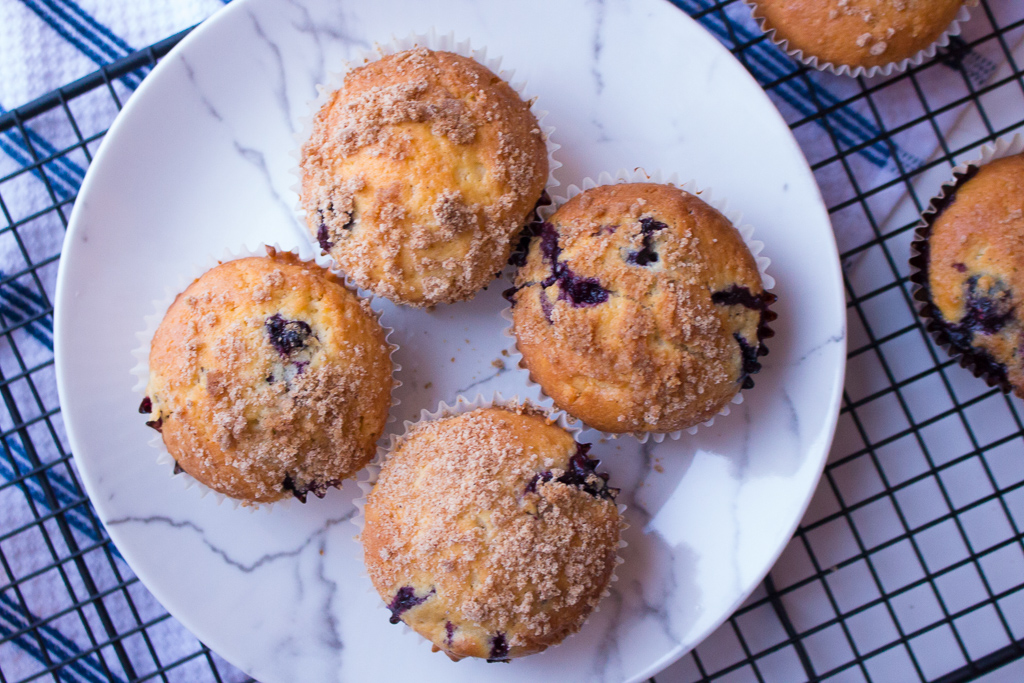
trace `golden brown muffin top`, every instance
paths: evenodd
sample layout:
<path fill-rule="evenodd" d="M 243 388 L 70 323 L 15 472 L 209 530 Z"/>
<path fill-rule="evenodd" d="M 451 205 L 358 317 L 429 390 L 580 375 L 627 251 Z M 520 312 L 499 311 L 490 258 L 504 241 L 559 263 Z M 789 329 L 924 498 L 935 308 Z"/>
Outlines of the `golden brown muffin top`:
<path fill-rule="evenodd" d="M 174 300 L 155 333 L 149 354 L 150 375 L 144 407 L 152 409 L 151 425 L 161 430 L 165 445 L 182 469 L 210 488 L 246 502 L 271 502 L 293 494 L 303 500 L 308 492 L 320 495 L 354 474 L 372 458 L 390 406 L 392 363 L 385 335 L 370 307 L 327 271 L 292 255 L 268 249 L 269 257 L 250 257 L 224 263 L 202 275 Z"/>
<path fill-rule="evenodd" d="M 427 306 L 470 298 L 502 269 L 511 249 L 511 238 L 526 222 L 544 189 L 548 174 L 547 148 L 539 125 L 530 108 L 508 84 L 476 61 L 456 54 L 419 48 L 387 56 L 350 71 L 315 116 L 311 138 L 302 146 L 302 202 L 311 234 L 359 285 L 399 303 Z"/>
<path fill-rule="evenodd" d="M 965 0 L 751 0 L 755 6 L 755 16 L 764 19 L 766 30 L 774 29 L 778 38 L 789 42 L 789 49 L 803 51 L 805 57 L 816 56 L 820 62 L 853 67 L 881 66 L 912 57 L 938 40 L 953 21 Z"/>
<path fill-rule="evenodd" d="M 537 652 L 578 630 L 607 587 L 615 565 L 621 523 L 614 496 L 585 454 L 588 447 L 577 444 L 571 435 L 535 410 L 522 406 L 488 408 L 415 425 L 388 458 L 366 505 L 366 523 L 362 536 L 369 577 L 398 622 L 400 618 L 454 659 L 470 656 L 501 660 Z"/>
<path fill-rule="evenodd" d="M 972 353 L 971 347 L 987 354 L 1013 388 L 1016 394 L 1024 398 L 1024 328 L 1020 319 L 1024 303 L 1024 155 L 1016 155 L 994 161 L 978 169 L 975 175 L 957 188 L 950 202 L 933 222 L 929 239 L 928 280 L 931 300 L 949 327 L 958 351 Z"/>
<path fill-rule="evenodd" d="M 738 231 L 716 210 L 693 195 L 667 184 L 639 183 L 600 186 L 573 197 L 541 226 L 516 277 L 512 303 L 516 341 L 531 375 L 558 406 L 595 428 L 610 432 L 670 432 L 704 422 L 720 411 L 760 367 L 762 324 L 772 317 L 766 309 L 775 297 L 764 290 L 757 264 Z"/>

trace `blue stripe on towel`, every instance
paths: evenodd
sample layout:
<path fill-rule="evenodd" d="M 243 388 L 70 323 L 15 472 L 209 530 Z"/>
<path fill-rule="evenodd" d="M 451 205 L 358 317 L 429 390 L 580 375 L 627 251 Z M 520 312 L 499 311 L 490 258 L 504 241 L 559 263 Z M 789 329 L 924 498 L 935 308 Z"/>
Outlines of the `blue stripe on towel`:
<path fill-rule="evenodd" d="M 12 280 L 0 285 L 0 316 L 17 323 L 39 315 L 45 304 L 44 298 L 21 283 Z M 22 473 L 32 470 L 33 464 L 19 440 L 9 436 L 5 441 L 7 458 L 0 458 L 0 479 L 10 481 Z M 45 473 L 58 508 L 67 508 L 83 498 L 80 488 L 50 467 Z M 106 539 L 105 534 L 97 531 L 90 516 L 93 512 L 82 505 L 77 505 L 63 512 L 68 524 L 95 543 Z M 24 325 L 26 332 L 48 349 L 52 350 L 52 317 L 47 315 Z M 38 475 L 24 479 L 27 492 L 36 503 L 51 509 Z M 0 270 L 0 281 L 6 275 Z M 115 548 L 113 552 L 119 556 Z"/>
<path fill-rule="evenodd" d="M 19 476 L 19 472 L 30 471 L 33 466 L 21 445 L 15 437 L 9 437 L 2 442 L 7 446 L 5 458 L 0 458 L 0 478 L 10 482 Z M 106 534 L 97 533 L 91 518 L 91 505 L 87 510 L 86 505 L 77 505 L 64 511 L 64 516 L 70 526 L 82 534 L 92 542 L 98 542 L 107 540 Z M 59 508 L 66 508 L 81 500 L 83 496 L 68 479 L 55 472 L 53 468 L 48 468 L 45 473 Z M 36 503 L 52 511 L 37 475 L 23 479 L 27 492 Z M 110 546 L 116 556 L 120 557 L 115 547 Z M 10 461 L 15 463 L 17 470 L 12 467 Z"/>
<path fill-rule="evenodd" d="M 53 345 L 52 339 L 47 333 L 45 329 L 41 329 L 38 321 L 33 320 L 24 324 L 24 330 L 48 349 L 52 351 Z M 23 323 L 28 317 L 10 307 L 4 303 L 0 303 L 0 319 L 6 319 L 12 322 L 12 326 Z M 9 327 L 4 323 L 4 328 Z"/>
<path fill-rule="evenodd" d="M 63 0 L 21 0 L 21 2 L 61 36 L 91 60 L 99 67 L 132 53 L 132 48 L 118 38 L 114 41 L 109 40 L 104 34 L 114 35 L 107 28 L 103 34 L 87 25 L 68 8 Z M 130 89 L 135 89 L 146 73 L 142 70 L 137 70 L 122 77 L 121 82 Z M 121 48 L 120 42 L 126 46 Z"/>
<path fill-rule="evenodd" d="M 49 625 L 36 625 L 40 619 L 27 611 L 5 593 L 0 592 L 0 634 L 5 640 L 13 634 L 31 627 L 31 633 L 22 633 L 14 637 L 13 641 L 40 662 L 46 664 L 48 659 L 52 662 L 66 662 L 56 675 L 63 681 L 94 683 L 118 682 L 122 679 L 108 677 L 107 671 L 96 654 L 81 656 L 81 649 L 77 644 Z M 40 639 L 47 653 L 40 650 Z"/>
<path fill-rule="evenodd" d="M 117 48 L 124 54 L 129 54 L 135 50 L 125 41 L 115 34 L 107 27 L 99 22 L 85 11 L 76 3 L 72 0 L 41 0 L 46 4 L 54 8 L 63 7 L 67 12 L 76 16 L 79 20 L 87 25 Z"/>
<path fill-rule="evenodd" d="M 29 137 L 27 142 L 18 127 L 0 134 L 0 149 L 23 167 L 34 164 L 32 151 L 37 157 L 44 158 L 54 156 L 59 150 L 47 140 L 26 125 L 24 129 Z M 46 170 L 46 179 L 50 181 L 58 200 L 68 200 L 76 194 L 85 175 L 85 170 L 65 155 L 55 157 L 41 166 Z M 32 172 L 40 180 L 44 180 L 42 171 L 38 168 Z M 6 109 L 0 104 L 0 114 L 7 113 Z M 31 151 L 28 144 L 32 144 Z"/>

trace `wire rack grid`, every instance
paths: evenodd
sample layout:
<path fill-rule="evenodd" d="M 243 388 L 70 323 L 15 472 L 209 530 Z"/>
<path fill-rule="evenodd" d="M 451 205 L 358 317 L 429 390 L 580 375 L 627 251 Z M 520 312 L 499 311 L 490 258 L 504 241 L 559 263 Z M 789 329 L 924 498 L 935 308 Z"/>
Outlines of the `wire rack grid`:
<path fill-rule="evenodd" d="M 1024 8 L 1018 0 L 982 0 L 961 35 L 934 58 L 891 77 L 849 79 L 809 70 L 794 62 L 758 32 L 741 0 L 671 0 L 719 38 L 758 80 L 789 122 L 819 181 L 841 246 L 848 306 L 848 377 L 837 436 L 821 484 L 798 531 L 772 572 L 744 605 L 702 645 L 657 677 L 659 681 L 942 681 L 970 681 L 1024 656 L 1024 404 L 987 387 L 953 362 L 927 336 L 912 304 L 907 261 L 916 218 L 957 163 L 977 157 L 980 146 L 1024 127 Z M 55 396 L 52 351 L 52 301 L 61 237 L 86 168 L 112 120 L 148 70 L 188 32 L 182 32 L 10 112 L 0 113 L 0 147 L 8 157 L 0 169 L 0 246 L 21 257 L 0 270 L 0 392 L 5 408 L 0 415 L 0 681 L 251 681 L 188 634 L 139 583 L 102 530 L 78 481 Z M 15 206 L 9 198 L 29 185 L 45 189 L 35 204 Z M 26 563 L 26 548 L 42 548 L 47 562 Z"/>

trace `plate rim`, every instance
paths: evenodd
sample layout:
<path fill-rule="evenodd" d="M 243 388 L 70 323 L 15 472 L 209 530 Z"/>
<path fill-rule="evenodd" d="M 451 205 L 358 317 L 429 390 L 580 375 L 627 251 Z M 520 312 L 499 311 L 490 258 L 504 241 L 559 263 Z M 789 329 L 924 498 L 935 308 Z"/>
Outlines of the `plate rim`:
<path fill-rule="evenodd" d="M 646 680 L 667 668 L 698 646 L 710 635 L 724 624 L 763 582 L 789 544 L 803 519 L 821 480 L 836 433 L 841 410 L 848 346 L 848 336 L 842 267 L 832 222 L 819 185 L 801 147 L 781 113 L 755 78 L 719 40 L 682 8 L 669 0 L 648 0 L 656 4 L 668 3 L 684 23 L 690 23 L 708 36 L 715 50 L 740 66 L 739 73 L 766 101 L 776 121 L 786 132 L 788 141 L 804 160 L 799 171 L 807 176 L 814 191 L 815 204 L 829 228 L 827 243 L 831 266 L 830 273 L 837 296 L 834 303 L 843 325 L 837 351 L 841 360 L 834 369 L 828 408 L 828 437 L 824 439 L 814 469 L 813 481 L 779 546 L 766 560 L 763 568 L 722 615 L 694 637 L 689 645 L 681 644 L 651 664 L 636 677 L 624 679 L 630 683 Z M 151 89 L 160 87 L 160 76 L 179 55 L 188 51 L 193 43 L 205 40 L 204 36 L 222 23 L 232 21 L 235 14 L 243 12 L 256 0 L 236 0 L 216 12 L 198 25 L 163 57 L 127 100 L 108 129 L 88 168 L 71 213 L 61 249 L 54 295 L 54 352 L 55 376 L 60 410 L 71 454 L 78 453 L 80 442 L 70 419 L 65 417 L 72 382 L 65 370 L 64 357 L 71 342 L 63 313 L 70 305 L 71 292 L 68 279 L 65 254 L 74 253 L 75 239 L 83 221 L 82 215 L 96 177 L 110 153 L 111 145 Z M 205 644 L 212 639 L 199 638 L 198 632 L 206 630 L 187 613 L 167 605 L 174 600 L 160 587 L 161 582 L 148 580 L 130 557 L 136 555 L 135 551 L 126 551 L 118 541 L 120 530 L 107 524 L 102 499 L 94 495 L 90 466 L 83 467 L 76 458 L 79 476 L 103 528 L 137 578 L 167 612 Z M 216 648 L 211 648 L 235 666 L 242 668 Z"/>

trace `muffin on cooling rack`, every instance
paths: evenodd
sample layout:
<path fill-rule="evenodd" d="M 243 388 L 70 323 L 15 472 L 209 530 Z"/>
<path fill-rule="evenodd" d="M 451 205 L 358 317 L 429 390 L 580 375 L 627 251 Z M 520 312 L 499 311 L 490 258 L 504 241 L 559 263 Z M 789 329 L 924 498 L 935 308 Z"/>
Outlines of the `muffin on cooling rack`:
<path fill-rule="evenodd" d="M 455 660 L 469 656 L 501 661 L 542 651 L 579 629 L 607 589 L 616 564 L 621 522 L 614 499 L 618 491 L 606 485 L 607 475 L 594 472 L 598 462 L 586 457 L 589 446 L 576 443 L 573 436 L 527 405 L 487 408 L 414 425 L 389 455 L 367 500 L 362 538 L 368 575 L 392 614 L 391 623 L 403 621 Z"/>
<path fill-rule="evenodd" d="M 757 264 L 739 232 L 722 214 L 695 196 L 671 185 L 636 183 L 598 186 L 571 198 L 545 222 L 531 227 L 533 236 L 520 259 L 514 287 L 505 294 L 512 304 L 513 331 L 526 369 L 558 406 L 592 427 L 612 433 L 639 432 L 670 433 L 705 422 L 729 403 L 741 388 L 754 386 L 750 376 L 760 370 L 758 358 L 768 352 L 762 341 L 772 333 L 767 325 L 776 315 L 768 309 L 776 297 L 765 291 Z"/>
<path fill-rule="evenodd" d="M 392 365 L 385 333 L 368 305 L 329 272 L 292 254 L 268 250 L 268 257 L 250 257 L 224 263 L 203 274 L 175 299 L 153 336 L 149 359 L 149 379 L 140 412 L 151 413 L 148 424 L 161 432 L 164 444 L 181 469 L 209 488 L 246 503 L 270 503 L 291 495 L 303 501 L 309 493 L 322 497 L 327 489 L 354 475 L 371 459 L 386 422 L 391 401 Z"/>
<path fill-rule="evenodd" d="M 974 4 L 963 0 L 747 0 L 753 4 L 755 17 L 762 19 L 765 30 L 774 30 L 776 40 L 785 41 L 789 50 L 800 50 L 805 58 L 816 57 L 819 63 L 853 68 L 882 66 L 914 57 L 940 39 L 965 4 Z"/>
<path fill-rule="evenodd" d="M 979 167 L 973 165 L 945 195 L 933 202 L 933 210 L 925 214 L 925 226 L 919 230 L 914 246 L 919 253 L 911 262 L 917 269 L 912 278 L 919 287 L 916 293 L 929 330 L 939 343 L 990 384 L 1024 398 L 1024 232 L 1024 155 L 1018 154 L 999 159 Z"/>
<path fill-rule="evenodd" d="M 301 148 L 301 200 L 310 233 L 358 285 L 399 303 L 426 307 L 470 298 L 501 270 L 510 252 L 512 237 L 525 225 L 542 194 L 549 174 L 545 139 L 530 108 L 509 85 L 475 60 L 452 53 L 418 48 L 384 57 L 348 72 L 340 89 L 332 93 L 315 115 L 311 137 Z"/>

